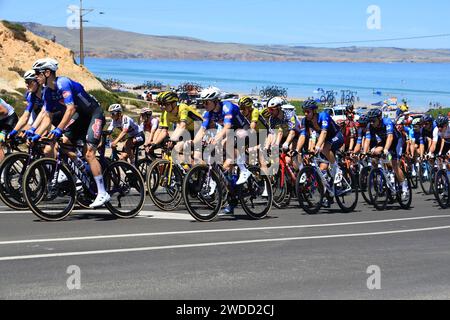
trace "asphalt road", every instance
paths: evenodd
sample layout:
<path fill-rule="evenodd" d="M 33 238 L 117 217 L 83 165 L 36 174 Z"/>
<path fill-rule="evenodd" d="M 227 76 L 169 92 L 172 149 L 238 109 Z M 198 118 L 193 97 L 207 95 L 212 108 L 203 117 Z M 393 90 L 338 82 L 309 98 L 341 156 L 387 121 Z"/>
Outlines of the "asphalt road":
<path fill-rule="evenodd" d="M 416 194 L 413 201 L 414 208 L 408 211 L 392 207 L 388 211 L 380 212 L 361 202 L 353 214 L 341 214 L 337 208 L 310 217 L 295 206 L 285 210 L 273 210 L 269 218 L 262 221 L 251 221 L 239 210 L 236 217 L 225 217 L 211 223 L 200 223 L 193 221 L 183 208 L 174 213 L 157 212 L 153 206 L 147 205 L 140 217 L 130 220 L 117 220 L 104 210 L 74 212 L 66 221 L 54 223 L 40 222 L 29 212 L 19 213 L 0 206 L 0 299 L 233 299 L 243 300 L 276 299 L 450 299 L 450 210 L 441 210 L 432 198 Z"/>

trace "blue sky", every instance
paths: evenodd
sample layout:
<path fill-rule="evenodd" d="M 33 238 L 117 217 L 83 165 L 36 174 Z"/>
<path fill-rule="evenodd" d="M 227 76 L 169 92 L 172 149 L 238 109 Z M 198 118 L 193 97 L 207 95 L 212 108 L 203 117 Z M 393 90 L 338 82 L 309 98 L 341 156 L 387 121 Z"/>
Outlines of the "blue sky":
<path fill-rule="evenodd" d="M 84 0 L 82 6 L 98 10 L 85 18 L 91 21 L 86 26 L 107 27 L 155 35 L 166 35 L 187 36 L 217 42 L 232 42 L 258 44 L 302 44 L 397 38 L 434 35 L 439 34 L 450 34 L 450 1 L 446 0 L 394 0 L 348 0 L 344 1 L 328 0 L 305 1 L 293 0 L 227 0 L 223 1 L 205 0 L 177 0 L 155 1 L 133 0 L 123 1 L 99 0 Z M 24 0 L 20 1 L 0 0 L 0 18 L 15 21 L 28 21 L 57 26 L 65 26 L 68 18 L 67 7 L 72 4 L 78 5 L 80 0 Z M 410 48 L 450 48 L 450 37 L 433 38 L 357 44 L 365 46 L 392 46 Z M 381 30 L 371 30 L 367 28 L 368 13 L 367 8 L 371 5 L 378 5 L 381 11 Z M 322 46 L 348 46 L 353 44 L 334 44 Z M 99 15 L 98 11 L 104 11 L 105 15 Z"/>

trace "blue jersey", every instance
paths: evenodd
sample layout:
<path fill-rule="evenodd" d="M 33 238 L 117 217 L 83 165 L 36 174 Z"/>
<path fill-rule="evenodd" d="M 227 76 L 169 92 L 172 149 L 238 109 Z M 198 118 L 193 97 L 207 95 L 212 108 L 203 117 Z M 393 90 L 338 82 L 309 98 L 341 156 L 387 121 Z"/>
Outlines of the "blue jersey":
<path fill-rule="evenodd" d="M 81 115 L 85 115 L 90 116 L 99 106 L 95 99 L 85 91 L 82 85 L 66 77 L 58 77 L 55 82 L 55 91 L 48 87 L 45 87 L 43 93 L 44 107 L 47 112 L 53 113 L 65 110 L 65 106 L 72 105 L 76 106 L 76 111 Z"/>
<path fill-rule="evenodd" d="M 393 135 L 394 139 L 394 143 L 393 144 L 394 146 L 399 139 L 400 138 L 400 134 L 396 129 L 391 119 L 387 118 L 383 118 L 381 126 L 378 128 L 373 127 L 370 123 L 366 134 L 366 138 L 370 140 L 373 138 L 377 138 L 378 141 L 381 142 L 385 143 L 389 135 Z"/>
<path fill-rule="evenodd" d="M 316 131 L 320 135 L 322 131 L 327 131 L 327 135 L 325 141 L 330 142 L 341 132 L 339 127 L 332 118 L 328 112 L 321 112 L 318 116 L 318 123 L 320 130 L 316 130 L 313 125 L 304 118 L 304 122 L 302 125 L 303 129 L 301 135 L 307 135 L 310 129 Z"/>
<path fill-rule="evenodd" d="M 30 113 L 34 112 L 37 114 L 39 113 L 42 108 L 44 104 L 42 97 L 40 99 L 35 93 L 31 92 L 27 92 L 26 94 L 27 106 L 25 110 L 26 111 Z"/>
<path fill-rule="evenodd" d="M 249 127 L 249 122 L 240 111 L 238 106 L 228 101 L 223 101 L 225 102 L 221 102 L 221 111 L 217 112 L 205 112 L 203 116 L 204 120 L 202 124 L 203 129 L 209 129 L 212 121 L 220 126 L 231 125 L 232 129 L 244 129 Z"/>

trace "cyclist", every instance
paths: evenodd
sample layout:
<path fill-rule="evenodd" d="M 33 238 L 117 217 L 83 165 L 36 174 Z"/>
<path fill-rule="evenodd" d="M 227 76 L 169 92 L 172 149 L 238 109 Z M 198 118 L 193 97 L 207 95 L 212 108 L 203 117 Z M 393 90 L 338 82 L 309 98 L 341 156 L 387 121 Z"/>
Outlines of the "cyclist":
<path fill-rule="evenodd" d="M 7 136 L 13 129 L 18 122 L 18 118 L 13 107 L 0 98 L 0 161 L 4 160 L 5 154 L 4 155 L 3 145 Z"/>
<path fill-rule="evenodd" d="M 258 134 L 262 130 L 266 130 L 268 133 L 269 126 L 261 111 L 254 107 L 254 101 L 249 97 L 245 96 L 240 99 L 238 103 L 240 110 L 242 114 L 247 120 L 250 124 L 250 128 L 253 133 L 256 134 L 257 141 L 256 142 L 256 146 L 250 146 L 252 147 L 248 152 L 257 152 L 260 145 L 264 146 L 267 136 Z M 263 157 L 260 156 L 260 163 L 263 170 L 266 171 L 267 167 Z"/>
<path fill-rule="evenodd" d="M 199 131 L 195 137 L 194 142 L 196 144 L 202 141 L 208 129 L 212 128 L 213 124 L 223 127 L 216 135 L 211 144 L 216 145 L 220 143 L 233 143 L 236 151 L 236 141 L 226 141 L 231 129 L 234 130 L 238 139 L 243 139 L 247 137 L 247 131 L 250 125 L 246 118 L 242 115 L 238 106 L 229 101 L 221 101 L 221 90 L 215 87 L 210 87 L 200 92 L 200 98 L 206 110 L 203 116 L 204 120 Z M 244 184 L 252 174 L 245 165 L 245 154 L 244 150 L 238 150 L 237 162 L 240 172 L 236 185 Z M 229 206 L 224 209 L 224 214 L 233 214 L 237 203 L 236 195 L 232 193 L 230 196 Z M 228 154 L 223 166 L 227 172 L 232 168 L 232 160 Z"/>
<path fill-rule="evenodd" d="M 439 134 L 441 141 L 439 148 L 439 152 L 438 155 L 447 155 L 450 150 L 450 130 L 449 121 L 448 117 L 443 116 L 439 116 L 436 120 L 436 124 L 438 128 Z"/>
<path fill-rule="evenodd" d="M 331 117 L 329 113 L 325 112 L 318 113 L 318 104 L 313 100 L 306 100 L 302 107 L 305 113 L 305 125 L 303 129 L 307 132 L 311 130 L 316 132 L 318 136 L 315 151 L 318 154 L 323 154 L 330 163 L 331 167 L 331 176 L 335 184 L 340 183 L 342 176 L 342 172 L 336 162 L 335 153 L 341 148 L 344 143 L 344 138 L 340 129 Z M 322 166 L 322 170 L 326 170 L 326 166 Z"/>
<path fill-rule="evenodd" d="M 10 133 L 8 137 L 12 138 L 18 134 L 21 129 L 27 130 L 34 121 L 41 110 L 44 103 L 42 99 L 42 86 L 38 84 L 36 76 L 34 70 L 30 70 L 24 73 L 24 79 L 27 87 L 26 98 L 27 102 L 27 106 L 23 114 L 14 128 Z"/>
<path fill-rule="evenodd" d="M 439 134 L 438 136 L 439 131 L 435 121 L 431 115 L 426 114 L 421 118 L 422 127 L 420 133 L 420 141 L 419 154 L 422 159 L 427 151 L 427 157 L 433 157 L 436 151 L 439 140 Z"/>
<path fill-rule="evenodd" d="M 102 130 L 105 122 L 105 118 L 102 109 L 96 99 L 87 93 L 84 89 L 82 85 L 66 77 L 57 77 L 56 72 L 58 69 L 58 62 L 52 58 L 38 59 L 33 65 L 39 84 L 45 86 L 43 93 L 44 107 L 30 129 L 27 131 L 32 141 L 37 141 L 45 133 L 51 122 L 51 116 L 58 112 L 63 112 L 63 116 L 58 126 L 50 132 L 49 138 L 61 138 L 64 132 L 67 142 L 74 144 L 80 140 L 86 142 L 86 146 L 84 152 L 85 157 L 90 167 L 96 183 L 98 191 L 96 198 L 90 206 L 92 208 L 100 207 L 110 200 L 110 196 L 105 189 L 101 166 L 95 155 L 96 151 L 101 139 Z M 75 158 L 77 155 L 73 152 L 68 152 L 69 156 Z M 65 104 L 65 111 L 60 102 L 60 100 Z"/>
<path fill-rule="evenodd" d="M 130 117 L 126 115 L 123 115 L 123 107 L 119 104 L 114 104 L 109 107 L 108 111 L 111 113 L 112 121 L 109 126 L 107 130 L 108 132 L 112 133 L 113 130 L 117 128 L 121 129 L 121 132 L 117 138 L 111 143 L 111 148 L 116 149 L 119 142 L 128 135 L 124 148 L 124 152 L 119 155 L 120 160 L 125 160 L 130 159 L 131 164 L 135 164 L 134 148 L 138 147 L 143 145 L 145 141 L 145 137 L 144 133 L 139 125 Z"/>
<path fill-rule="evenodd" d="M 356 124 L 354 120 L 354 110 L 353 106 L 347 106 L 345 111 L 346 119 L 343 124 L 342 128 L 342 132 L 344 137 L 344 145 L 345 151 L 350 151 L 351 153 L 354 149 L 356 144 L 357 131 L 356 133 Z"/>
<path fill-rule="evenodd" d="M 269 128 L 270 132 L 266 144 L 265 149 L 269 149 L 272 146 L 282 146 L 283 151 L 295 150 L 294 146 L 298 146 L 298 139 L 300 136 L 302 124 L 293 110 L 283 108 L 283 105 L 286 103 L 284 99 L 280 97 L 272 97 L 267 103 L 267 108 L 270 114 L 269 123 Z M 289 162 L 289 158 L 285 159 Z"/>
<path fill-rule="evenodd" d="M 357 130 L 356 137 L 357 135 L 356 143 L 355 147 L 353 151 L 356 155 L 357 154 L 361 152 L 361 150 L 366 150 L 365 146 L 366 142 L 365 136 L 366 136 L 367 129 L 369 122 L 368 116 L 364 114 L 359 117 L 356 123 Z"/>
<path fill-rule="evenodd" d="M 179 103 L 179 97 L 175 92 L 169 91 L 158 94 L 157 101 L 164 110 L 161 117 L 161 121 L 159 125 L 161 132 L 157 137 L 153 144 L 160 144 L 169 137 L 169 131 L 175 130 L 170 137 L 171 143 L 169 144 L 177 144 L 182 136 L 184 137 L 187 132 L 190 137 L 186 137 L 184 142 L 179 143 L 177 146 L 177 150 L 181 150 L 185 142 L 194 139 L 195 122 L 202 122 L 203 118 L 196 108 L 183 103 Z"/>
<path fill-rule="evenodd" d="M 393 122 L 388 118 L 383 118 L 382 110 L 374 109 L 368 113 L 369 121 L 369 126 L 366 135 L 367 140 L 371 141 L 370 146 L 372 154 L 377 155 L 383 154 L 386 156 L 392 155 L 392 159 L 391 163 L 398 180 L 402 186 L 402 197 L 405 198 L 409 196 L 408 183 L 399 165 L 399 160 L 401 159 L 403 152 L 403 140 L 401 135 L 395 127 Z M 371 139 L 374 137 L 380 138 L 375 142 Z"/>
<path fill-rule="evenodd" d="M 145 145 L 145 146 L 147 154 L 150 150 L 150 146 L 155 136 L 156 132 L 159 127 L 159 120 L 157 117 L 153 117 L 153 111 L 149 108 L 143 108 L 140 113 L 140 126 L 143 132 L 148 134 L 146 138 Z"/>

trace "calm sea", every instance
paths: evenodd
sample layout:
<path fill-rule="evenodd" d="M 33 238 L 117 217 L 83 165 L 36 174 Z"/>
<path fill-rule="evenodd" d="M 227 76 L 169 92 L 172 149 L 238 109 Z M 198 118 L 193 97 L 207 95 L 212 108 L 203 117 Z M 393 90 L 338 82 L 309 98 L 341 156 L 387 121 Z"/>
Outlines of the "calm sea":
<path fill-rule="evenodd" d="M 214 61 L 145 60 L 131 60 L 87 58 L 86 65 L 93 73 L 102 78 L 116 78 L 128 83 L 141 84 L 147 81 L 157 81 L 175 86 L 186 81 L 196 82 L 205 86 L 214 85 L 231 92 L 244 93 L 258 92 L 262 87 L 270 85 L 277 85 L 287 89 L 290 97 L 304 97 L 315 96 L 314 91 L 318 88 L 339 91 L 345 89 L 357 91 L 362 101 L 368 103 L 378 102 L 390 96 L 395 96 L 401 99 L 406 97 L 415 109 L 423 109 L 428 108 L 430 102 L 450 106 L 450 64 L 382 63 L 315 63 L 293 62 L 248 62 Z M 373 93 L 381 92 L 381 96 Z"/>

